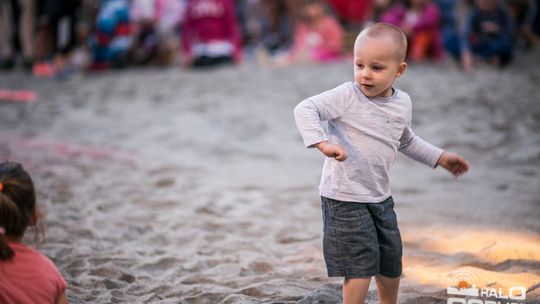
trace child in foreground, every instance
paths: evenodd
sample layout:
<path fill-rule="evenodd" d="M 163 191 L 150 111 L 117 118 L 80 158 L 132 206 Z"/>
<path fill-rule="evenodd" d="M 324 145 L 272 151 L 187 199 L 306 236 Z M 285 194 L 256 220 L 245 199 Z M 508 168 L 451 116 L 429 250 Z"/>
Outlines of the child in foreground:
<path fill-rule="evenodd" d="M 65 292 L 67 284 L 51 260 L 37 251 L 25 245 L 21 241 L 27 227 L 36 225 L 39 219 L 39 211 L 36 206 L 34 186 L 30 176 L 19 163 L 3 162 L 0 166 L 0 303 L 9 304 L 56 303 L 60 304 L 67 303 Z"/>
<path fill-rule="evenodd" d="M 297 125 L 306 147 L 319 149 L 326 156 L 320 186 L 324 226 L 323 249 L 328 275 L 332 277 L 344 277 L 343 294 L 344 303 L 364 303 L 371 278 L 375 276 L 380 304 L 397 303 L 399 282 L 402 271 L 402 243 L 395 213 L 393 209 L 394 203 L 389 186 L 389 169 L 399 151 L 411 158 L 432 167 L 442 166 L 456 176 L 464 174 L 469 167 L 465 159 L 456 154 L 444 151 L 417 137 L 411 128 L 412 105 L 408 94 L 393 87 L 393 82 L 405 72 L 407 65 L 404 61 L 407 48 L 407 39 L 399 28 L 385 23 L 376 23 L 363 30 L 356 39 L 354 49 L 354 82 L 348 82 L 315 96 L 306 99 L 296 106 L 294 112 Z M 321 126 L 321 121 L 328 121 L 328 136 Z"/>

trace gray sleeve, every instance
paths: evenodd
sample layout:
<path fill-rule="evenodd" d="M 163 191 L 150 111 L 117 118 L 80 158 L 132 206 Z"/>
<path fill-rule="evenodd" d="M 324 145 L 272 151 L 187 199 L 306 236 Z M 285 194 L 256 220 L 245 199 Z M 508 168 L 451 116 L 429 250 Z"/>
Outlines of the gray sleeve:
<path fill-rule="evenodd" d="M 430 167 L 435 168 L 439 158 L 443 152 L 443 150 L 425 141 L 418 136 L 414 134 L 413 130 L 408 126 L 407 126 L 404 131 L 400 140 L 400 144 L 399 151 L 412 159 L 424 164 Z"/>
<path fill-rule="evenodd" d="M 345 86 L 343 85 L 336 88 L 306 99 L 299 103 L 294 110 L 294 114 L 296 125 L 303 139 L 305 146 L 309 148 L 320 142 L 328 140 L 328 137 L 323 128 L 320 122 L 339 118 L 352 103 L 350 99 L 344 91 Z"/>

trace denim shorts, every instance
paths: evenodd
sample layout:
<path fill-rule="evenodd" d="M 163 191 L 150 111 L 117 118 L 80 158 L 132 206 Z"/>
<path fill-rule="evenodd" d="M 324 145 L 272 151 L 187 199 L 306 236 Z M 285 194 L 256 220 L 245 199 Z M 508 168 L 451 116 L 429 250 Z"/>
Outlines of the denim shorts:
<path fill-rule="evenodd" d="M 329 277 L 361 278 L 374 276 L 378 274 L 392 278 L 399 277 L 402 272 L 402 243 L 400 233 L 398 228 L 396 215 L 393 208 L 394 204 L 392 196 L 380 203 L 369 203 L 347 202 L 321 197 L 324 227 L 323 250 L 327 271 Z"/>

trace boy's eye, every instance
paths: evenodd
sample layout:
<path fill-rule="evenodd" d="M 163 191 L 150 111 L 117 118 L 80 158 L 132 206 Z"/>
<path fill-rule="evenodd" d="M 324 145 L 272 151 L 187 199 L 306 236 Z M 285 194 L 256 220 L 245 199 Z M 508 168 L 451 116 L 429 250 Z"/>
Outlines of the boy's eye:
<path fill-rule="evenodd" d="M 362 68 L 363 68 L 364 65 L 362 64 L 357 64 L 357 67 Z"/>
<path fill-rule="evenodd" d="M 374 65 L 373 70 L 382 70 L 383 68 L 379 66 L 375 66 Z"/>

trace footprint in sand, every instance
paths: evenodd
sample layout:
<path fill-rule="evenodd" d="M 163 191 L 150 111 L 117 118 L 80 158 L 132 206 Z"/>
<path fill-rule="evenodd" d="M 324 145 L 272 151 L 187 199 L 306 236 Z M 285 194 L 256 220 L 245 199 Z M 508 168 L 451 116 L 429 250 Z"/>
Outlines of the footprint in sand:
<path fill-rule="evenodd" d="M 144 264 L 139 267 L 138 268 L 143 271 L 154 272 L 159 272 L 176 268 L 180 268 L 180 266 L 182 262 L 180 259 L 170 257 L 168 258 L 163 258 L 153 263 L 148 263 Z"/>
<path fill-rule="evenodd" d="M 245 266 L 241 267 L 239 274 L 240 276 L 245 277 L 249 277 L 261 275 L 271 273 L 274 269 L 272 265 L 264 261 L 258 260 L 251 261 L 251 262 Z"/>
<path fill-rule="evenodd" d="M 175 179 L 169 178 L 165 178 L 158 180 L 155 184 L 156 187 L 160 188 L 164 188 L 169 187 L 175 184 Z"/>
<path fill-rule="evenodd" d="M 123 281 L 121 282 L 131 283 L 135 281 L 135 277 L 133 275 L 126 273 L 122 271 L 117 267 L 115 267 L 111 265 L 107 265 L 92 270 L 90 273 L 91 274 L 102 278 Z"/>
<path fill-rule="evenodd" d="M 288 244 L 302 242 L 312 240 L 319 237 L 318 235 L 310 234 L 306 233 L 302 231 L 293 231 L 296 229 L 292 228 L 288 228 L 280 230 L 277 234 L 276 233 L 275 239 L 278 243 L 283 244 Z"/>
<path fill-rule="evenodd" d="M 509 185 L 507 184 L 500 184 L 498 185 L 494 188 L 498 191 L 506 191 L 509 187 Z"/>

